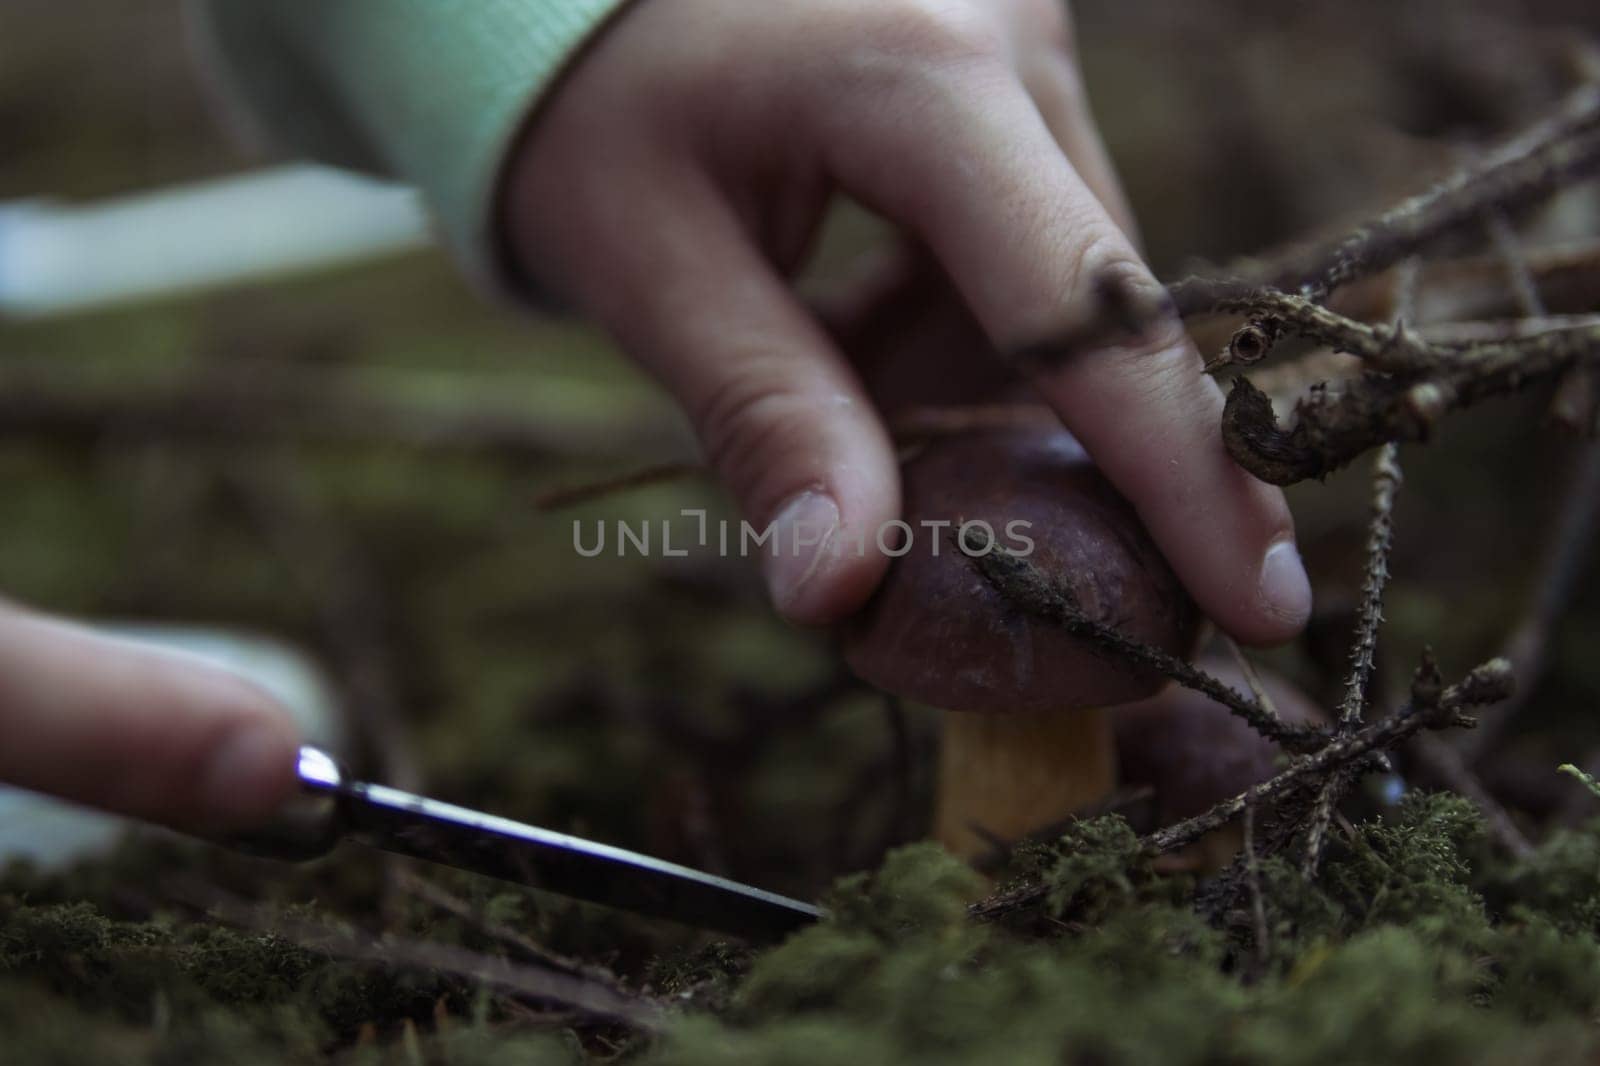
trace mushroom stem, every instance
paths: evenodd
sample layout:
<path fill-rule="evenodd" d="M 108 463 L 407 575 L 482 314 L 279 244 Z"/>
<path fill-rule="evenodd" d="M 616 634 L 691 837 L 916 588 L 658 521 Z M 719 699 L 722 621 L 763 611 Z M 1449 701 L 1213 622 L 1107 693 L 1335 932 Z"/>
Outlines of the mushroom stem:
<path fill-rule="evenodd" d="M 1116 780 L 1115 740 L 1110 717 L 1104 707 L 1054 713 L 983 714 L 951 712 L 944 716 L 939 789 L 934 835 L 952 854 L 971 859 L 992 849 L 995 840 L 1014 841 L 1039 828 L 1066 820 L 1112 794 Z"/>

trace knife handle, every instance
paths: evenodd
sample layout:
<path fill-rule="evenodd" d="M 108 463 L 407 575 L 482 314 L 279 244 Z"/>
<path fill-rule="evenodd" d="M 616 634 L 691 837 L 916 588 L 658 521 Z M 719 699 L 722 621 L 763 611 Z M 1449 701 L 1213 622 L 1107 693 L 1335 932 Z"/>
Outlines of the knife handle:
<path fill-rule="evenodd" d="M 262 857 L 292 861 L 307 861 L 329 853 L 344 835 L 343 791 L 348 778 L 344 768 L 331 755 L 314 746 L 302 746 L 297 757 L 297 789 L 267 824 L 243 834 L 232 835 L 218 842 L 231 848 Z"/>

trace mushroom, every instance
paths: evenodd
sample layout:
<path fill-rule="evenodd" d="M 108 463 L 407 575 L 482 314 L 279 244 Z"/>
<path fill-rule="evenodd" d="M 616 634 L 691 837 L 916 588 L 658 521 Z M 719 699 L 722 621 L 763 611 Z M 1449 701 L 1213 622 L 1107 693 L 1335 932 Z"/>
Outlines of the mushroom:
<path fill-rule="evenodd" d="M 1124 786 L 1149 786 L 1153 795 L 1153 828 L 1189 818 L 1273 776 L 1280 768 L 1281 747 L 1256 732 L 1227 708 L 1202 693 L 1174 685 L 1154 696 L 1119 710 L 1114 728 Z M 1217 869 L 1229 862 L 1242 846 L 1242 824 L 1237 820 L 1201 838 L 1178 856 L 1174 865 L 1190 868 Z M 1292 724 L 1322 725 L 1326 719 L 1317 705 L 1287 680 L 1259 669 L 1259 681 L 1281 718 Z M 1206 658 L 1197 665 L 1241 693 L 1250 691 L 1242 670 L 1230 659 Z"/>
<path fill-rule="evenodd" d="M 1088 615 L 1172 654 L 1185 655 L 1192 645 L 1200 617 L 1133 511 L 1095 468 L 1074 438 L 1058 427 L 1038 426 L 974 432 L 936 439 L 907 462 L 903 471 L 904 521 L 911 532 L 871 603 L 846 627 L 844 657 L 858 675 L 883 690 L 954 713 L 944 715 L 935 836 L 952 852 L 969 858 L 1081 812 L 1110 795 L 1117 781 L 1114 736 L 1106 709 L 1150 696 L 1163 683 L 1159 675 L 1140 672 L 1012 605 L 983 577 L 959 534 L 965 528 L 983 529 L 998 548 L 1016 550 L 1072 597 Z"/>

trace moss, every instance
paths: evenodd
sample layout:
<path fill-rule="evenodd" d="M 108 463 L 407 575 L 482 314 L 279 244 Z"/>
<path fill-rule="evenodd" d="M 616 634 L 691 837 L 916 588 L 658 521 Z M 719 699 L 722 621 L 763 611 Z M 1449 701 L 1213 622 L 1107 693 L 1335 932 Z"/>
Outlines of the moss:
<path fill-rule="evenodd" d="M 1289 862 L 1273 857 L 1260 865 L 1273 964 L 1258 981 L 1239 977 L 1235 944 L 1186 905 L 1159 901 L 1183 883 L 1157 878 L 1137 855 L 1132 834 L 1114 818 L 1082 823 L 1060 842 L 1028 851 L 1020 864 L 1051 886 L 1050 912 L 1077 915 L 1074 932 L 1050 944 L 1024 941 L 999 928 L 974 928 L 949 921 L 958 893 L 931 892 L 908 901 L 930 920 L 874 924 L 872 911 L 904 913 L 905 889 L 885 899 L 873 896 L 882 878 L 855 878 L 842 886 L 852 907 L 758 960 L 723 1028 L 698 1019 L 668 1039 L 668 1061 L 745 1055 L 750 1061 L 786 1062 L 797 1039 L 821 1039 L 861 1049 L 866 1062 L 980 1061 L 1000 1040 L 1009 1061 L 1184 1062 L 1319 1062 L 1335 1054 L 1345 1062 L 1516 1061 L 1530 1025 L 1552 1055 L 1593 1048 L 1600 945 L 1589 934 L 1571 935 L 1543 917 L 1495 923 L 1473 881 L 1485 877 L 1481 819 L 1454 796 L 1415 795 L 1390 820 L 1367 824 L 1348 847 L 1332 856 L 1322 883 L 1308 886 Z M 1514 882 L 1561 863 L 1582 871 L 1593 837 L 1576 834 L 1508 872 Z M 902 853 L 884 872 L 902 874 L 916 861 L 932 865 L 913 884 L 938 885 L 941 869 L 927 853 Z"/>
<path fill-rule="evenodd" d="M 1481 887 L 1490 906 L 1497 912 L 1541 917 L 1568 935 L 1600 935 L 1600 820 L 1592 821 L 1578 830 L 1556 830 L 1525 859 L 1485 870 Z"/>
<path fill-rule="evenodd" d="M 1058 920 L 1070 914 L 1081 920 L 1094 922 L 1137 898 L 1142 887 L 1152 884 L 1150 862 L 1140 853 L 1138 837 L 1121 816 L 1109 815 L 1073 823 L 1060 838 L 1046 845 L 1036 845 L 1023 850 L 1015 860 L 1016 872 L 1024 878 L 1041 881 L 1048 887 L 1048 910 Z"/>
<path fill-rule="evenodd" d="M 646 989 L 669 1000 L 695 1004 L 719 1011 L 727 1011 L 734 990 L 750 969 L 753 953 L 748 947 L 718 941 L 685 949 L 671 950 L 652 960 L 645 969 L 644 982 Z"/>
<path fill-rule="evenodd" d="M 930 963 L 960 967 L 969 961 L 981 939 L 966 923 L 967 904 L 981 893 L 982 882 L 973 871 L 934 845 L 919 844 L 892 851 L 879 871 L 840 880 L 826 900 L 828 918 L 759 958 L 733 998 L 731 1017 L 747 1020 L 830 1009 L 879 1011 L 888 1007 L 889 987 L 914 979 L 914 973 Z"/>
<path fill-rule="evenodd" d="M 510 1033 L 482 1023 L 469 1026 L 452 1026 L 424 1036 L 414 1027 L 405 1029 L 399 1038 L 390 1042 L 362 1047 L 341 1057 L 348 1066 L 416 1066 L 419 1062 L 433 1066 L 574 1066 L 585 1058 L 583 1050 L 576 1040 L 558 1033 Z"/>
<path fill-rule="evenodd" d="M 1407 801 L 1392 821 L 1366 824 L 1350 847 L 1332 857 L 1324 883 L 1308 887 L 1289 863 L 1269 858 L 1261 868 L 1276 963 L 1254 979 L 1236 964 L 1239 946 L 1187 904 L 1160 900 L 1186 883 L 1157 877 L 1135 853 L 1131 834 L 1115 818 L 1083 823 L 1059 843 L 1029 850 L 1020 863 L 1053 887 L 1047 906 L 1054 913 L 1096 914 L 1094 923 L 1076 919 L 1054 941 L 1020 937 L 1004 927 L 968 925 L 958 913 L 970 879 L 927 847 L 897 852 L 877 875 L 849 878 L 836 889 L 834 917 L 758 958 L 722 1018 L 684 1018 L 653 1053 L 658 1062 L 781 1062 L 845 1060 L 870 1063 L 987 1062 L 1003 1048 L 1006 1061 L 1123 1063 L 1512 1062 L 1534 1038 L 1550 1056 L 1587 1054 L 1597 1046 L 1591 1024 L 1600 985 L 1599 945 L 1591 936 L 1568 936 L 1546 920 L 1495 923 L 1472 886 L 1483 831 L 1475 814 L 1452 796 L 1418 796 Z"/>
<path fill-rule="evenodd" d="M 1385 928 L 1365 932 L 1338 946 L 1319 948 L 1307 953 L 1280 984 L 1263 988 L 1259 996 L 1260 1012 L 1241 1036 L 1248 1061 L 1295 1063 L 1323 1062 L 1334 1047 L 1341 1061 L 1375 1063 L 1472 1061 L 1501 1026 L 1471 1000 L 1476 978 L 1470 957 L 1442 950 L 1406 929 Z"/>
<path fill-rule="evenodd" d="M 1328 869 L 1327 883 L 1346 909 L 1349 931 L 1387 925 L 1406 926 L 1419 936 L 1459 945 L 1466 950 L 1481 950 L 1489 929 L 1482 899 L 1472 887 L 1471 856 L 1479 851 L 1485 834 L 1481 816 L 1467 799 L 1451 794 L 1408 794 L 1393 820 L 1375 822 L 1354 840 L 1347 854 Z"/>
<path fill-rule="evenodd" d="M 860 874 L 842 879 L 824 901 L 831 919 L 822 926 L 872 934 L 889 941 L 958 928 L 964 923 L 968 904 L 982 893 L 985 884 L 978 874 L 937 846 L 925 843 L 899 848 L 889 853 L 879 870 L 871 874 Z"/>
<path fill-rule="evenodd" d="M 155 914 L 119 919 L 108 905 L 70 899 L 73 878 L 10 875 L 0 902 L 0 1024 L 26 1032 L 14 1061 L 180 1062 L 561 1063 L 626 1056 L 639 1063 L 961 1063 L 982 1061 L 1131 1063 L 1514 1062 L 1535 1047 L 1546 1061 L 1580 1061 L 1600 1048 L 1600 944 L 1591 921 L 1600 825 L 1556 835 L 1525 861 L 1495 859 L 1482 849 L 1482 825 L 1455 797 L 1415 795 L 1387 819 L 1367 823 L 1330 855 L 1318 883 L 1307 884 L 1287 857 L 1267 857 L 1259 868 L 1268 940 L 1255 945 L 1253 921 L 1232 913 L 1208 921 L 1207 886 L 1153 871 L 1120 818 L 1097 818 L 1019 856 L 1014 876 L 1040 877 L 1050 888 L 1043 928 L 970 922 L 967 904 L 987 888 L 971 870 L 930 844 L 893 850 L 877 870 L 841 879 L 827 896 L 828 919 L 761 953 L 714 942 L 656 949 L 642 982 L 677 1009 L 662 1036 L 644 1046 L 587 1025 L 568 1032 L 514 1022 L 522 1014 L 483 989 L 423 971 L 343 963 L 283 940 Z M 615 927 L 578 937 L 567 911 L 538 911 L 527 896 L 445 876 L 489 920 L 528 931 L 560 927 L 596 962 L 595 944 L 618 944 Z M 384 920 L 396 930 L 493 952 L 498 946 L 481 928 L 413 905 L 392 905 Z M 117 879 L 89 867 L 77 890 L 108 891 Z M 278 905 L 286 920 L 309 916 L 304 904 Z M 205 858 L 191 849 L 165 855 L 166 863 Z"/>
<path fill-rule="evenodd" d="M 0 976 L 25 974 L 60 999 L 131 1024 L 148 1024 L 173 1019 L 174 1035 L 188 1034 L 188 1019 L 227 1019 L 285 1046 L 309 1050 L 352 1036 L 365 1024 L 396 1025 L 407 1019 L 431 1019 L 440 1003 L 464 1004 L 471 994 L 457 982 L 432 974 L 342 963 L 276 936 L 240 932 L 211 924 L 180 923 L 164 919 L 141 922 L 112 921 L 89 903 L 31 907 L 0 900 Z"/>
<path fill-rule="evenodd" d="M 1590 936 L 1565 933 L 1547 919 L 1535 917 L 1499 930 L 1490 948 L 1499 980 L 1494 993 L 1496 1006 L 1530 1022 L 1594 1018 L 1600 1005 L 1600 945 Z"/>

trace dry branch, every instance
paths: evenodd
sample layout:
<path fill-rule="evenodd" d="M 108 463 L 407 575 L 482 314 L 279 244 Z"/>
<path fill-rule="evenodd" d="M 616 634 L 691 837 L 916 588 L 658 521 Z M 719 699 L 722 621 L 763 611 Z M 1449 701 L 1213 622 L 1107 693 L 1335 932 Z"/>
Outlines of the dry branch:
<path fill-rule="evenodd" d="M 1350 656 L 1350 669 L 1340 707 L 1339 726 L 1342 731 L 1350 732 L 1359 724 L 1367 703 L 1378 632 L 1382 619 L 1383 593 L 1389 577 L 1389 558 L 1393 543 L 1393 512 L 1395 497 L 1403 479 L 1398 462 L 1398 448 L 1391 444 L 1381 451 L 1374 466 L 1374 490 L 1367 542 L 1361 602 L 1358 611 L 1357 630 Z"/>
<path fill-rule="evenodd" d="M 1173 852 L 1224 826 L 1252 806 L 1258 809 L 1297 791 L 1320 786 L 1331 773 L 1358 769 L 1362 763 L 1400 745 L 1423 730 L 1473 726 L 1474 720 L 1464 713 L 1468 708 L 1504 700 L 1514 689 L 1510 664 L 1496 658 L 1473 669 L 1461 682 L 1410 702 L 1393 713 L 1350 734 L 1337 736 L 1310 754 L 1299 757 L 1278 775 L 1218 804 L 1199 815 L 1151 833 L 1142 839 L 1142 850 L 1151 856 Z M 1050 891 L 1046 886 L 1030 884 L 983 900 L 973 906 L 972 916 L 987 921 L 1040 902 Z"/>
<path fill-rule="evenodd" d="M 1338 287 L 1383 270 L 1494 213 L 1511 212 L 1544 199 L 1562 187 L 1600 168 L 1600 86 L 1587 86 L 1573 93 L 1550 115 L 1486 153 L 1480 161 L 1450 176 L 1430 189 L 1404 201 L 1334 241 L 1294 250 L 1274 258 L 1247 265 L 1239 275 L 1258 286 L 1320 298 Z M 1203 294 L 1182 281 L 1171 289 L 1176 309 L 1185 317 L 1208 310 Z"/>
<path fill-rule="evenodd" d="M 1269 397 L 1245 378 L 1236 378 L 1224 409 L 1223 436 L 1230 453 L 1239 464 L 1263 481 L 1283 485 L 1327 475 L 1379 443 L 1423 441 L 1441 416 L 1493 397 L 1510 394 L 1580 366 L 1600 362 L 1600 328 L 1590 327 L 1540 334 L 1519 340 L 1435 352 L 1441 369 L 1421 379 L 1408 376 L 1368 374 L 1336 390 L 1316 388 L 1296 406 L 1296 422 L 1287 430 L 1278 425 Z"/>
<path fill-rule="evenodd" d="M 1169 653 L 1138 640 L 1084 613 L 1069 591 L 1051 579 L 1026 558 L 1000 547 L 974 526 L 966 528 L 966 541 L 957 547 L 966 552 L 981 575 L 1016 609 L 1054 624 L 1086 642 L 1101 654 L 1134 668 L 1157 673 L 1204 694 L 1228 708 L 1259 733 L 1293 751 L 1312 750 L 1328 733 L 1317 727 L 1287 724 L 1255 698 L 1239 693 L 1215 677 Z"/>

